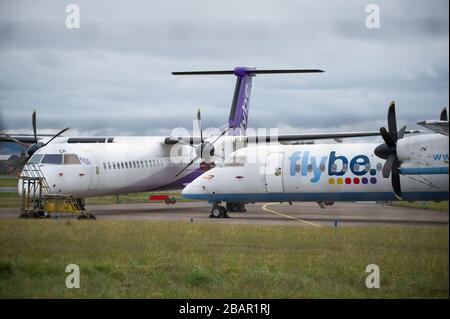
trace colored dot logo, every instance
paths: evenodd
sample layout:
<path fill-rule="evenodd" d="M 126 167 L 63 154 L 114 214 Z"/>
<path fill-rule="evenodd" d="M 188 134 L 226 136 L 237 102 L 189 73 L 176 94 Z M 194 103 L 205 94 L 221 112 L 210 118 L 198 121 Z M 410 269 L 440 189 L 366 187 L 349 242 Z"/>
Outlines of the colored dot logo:
<path fill-rule="evenodd" d="M 348 185 L 353 184 L 357 185 L 361 183 L 365 185 L 369 184 L 369 180 L 371 184 L 376 184 L 377 182 L 377 178 L 373 177 L 370 178 L 370 180 L 366 177 L 361 178 L 357 177 L 352 178 L 348 177 L 344 179 L 341 177 L 335 178 L 331 177 L 327 180 L 330 185 L 334 185 L 336 184 L 340 185 L 344 183 Z"/>

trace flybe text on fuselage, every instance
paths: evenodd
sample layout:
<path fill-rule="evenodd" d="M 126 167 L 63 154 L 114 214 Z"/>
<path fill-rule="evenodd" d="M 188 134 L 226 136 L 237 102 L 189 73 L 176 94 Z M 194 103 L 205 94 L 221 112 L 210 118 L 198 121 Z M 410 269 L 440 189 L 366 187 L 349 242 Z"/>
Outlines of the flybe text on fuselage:
<path fill-rule="evenodd" d="M 343 176 L 347 171 L 347 167 L 355 176 L 362 176 L 367 174 L 374 175 L 376 174 L 376 170 L 370 168 L 370 161 L 368 155 L 361 154 L 350 157 L 340 154 L 335 151 L 332 151 L 327 155 L 317 157 L 313 155 L 312 156 L 308 150 L 304 151 L 294 151 L 288 158 L 290 163 L 289 168 L 289 176 L 304 176 L 313 175 L 310 179 L 310 183 L 317 183 L 320 179 L 323 173 L 326 171 L 328 176 Z"/>

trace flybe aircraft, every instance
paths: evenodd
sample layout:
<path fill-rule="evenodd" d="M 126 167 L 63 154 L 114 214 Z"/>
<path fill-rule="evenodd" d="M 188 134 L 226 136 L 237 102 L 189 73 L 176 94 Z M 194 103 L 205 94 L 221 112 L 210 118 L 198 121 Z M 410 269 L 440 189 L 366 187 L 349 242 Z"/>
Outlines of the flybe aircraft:
<path fill-rule="evenodd" d="M 442 112 L 440 121 L 418 122 L 438 133 L 432 134 L 422 134 L 404 137 L 405 127 L 397 131 L 395 115 L 395 103 L 390 104 L 388 116 L 388 131 L 382 126 L 380 133 L 384 140 L 384 144 L 368 143 L 308 145 L 259 145 L 243 148 L 230 155 L 222 167 L 216 167 L 206 172 L 191 183 L 182 191 L 183 196 L 193 199 L 206 200 L 213 204 L 211 217 L 227 217 L 227 209 L 219 204 L 223 201 L 240 202 L 265 202 L 317 201 L 322 207 L 335 201 L 387 201 L 404 199 L 409 201 L 422 200 L 448 200 L 449 192 L 449 182 L 448 178 L 449 158 L 448 120 L 445 107 Z"/>

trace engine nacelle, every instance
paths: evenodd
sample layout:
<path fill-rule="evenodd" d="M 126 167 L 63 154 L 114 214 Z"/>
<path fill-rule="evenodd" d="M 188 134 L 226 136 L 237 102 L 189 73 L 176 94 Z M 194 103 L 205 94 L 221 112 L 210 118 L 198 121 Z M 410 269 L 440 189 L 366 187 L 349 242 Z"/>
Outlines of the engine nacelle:
<path fill-rule="evenodd" d="M 448 153 L 449 146 L 448 145 L 448 138 L 442 135 L 438 134 L 428 134 L 424 135 L 418 135 L 414 136 L 406 137 L 397 141 L 397 156 L 401 162 L 406 161 L 416 163 L 433 165 L 434 161 L 433 155 L 437 152 Z"/>

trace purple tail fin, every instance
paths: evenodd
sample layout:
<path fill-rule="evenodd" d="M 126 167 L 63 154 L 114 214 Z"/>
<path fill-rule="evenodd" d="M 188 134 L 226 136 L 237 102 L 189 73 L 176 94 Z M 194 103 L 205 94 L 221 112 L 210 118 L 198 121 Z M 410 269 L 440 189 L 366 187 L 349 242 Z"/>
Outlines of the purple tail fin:
<path fill-rule="evenodd" d="M 252 78 L 258 74 L 277 74 L 300 73 L 312 73 L 325 72 L 318 69 L 295 69 L 273 70 L 275 69 L 257 70 L 255 68 L 241 67 L 237 67 L 233 70 L 207 71 L 194 71 L 172 72 L 173 75 L 224 75 L 233 74 L 237 77 L 235 89 L 228 122 L 229 128 L 228 135 L 245 135 L 246 133 L 249 108 L 250 97 L 252 85 Z"/>
<path fill-rule="evenodd" d="M 235 67 L 234 72 L 237 78 L 229 117 L 229 128 L 228 135 L 246 135 L 248 115 L 252 84 L 252 77 L 255 76 L 247 71 L 254 70 L 249 68 L 243 67 Z"/>

